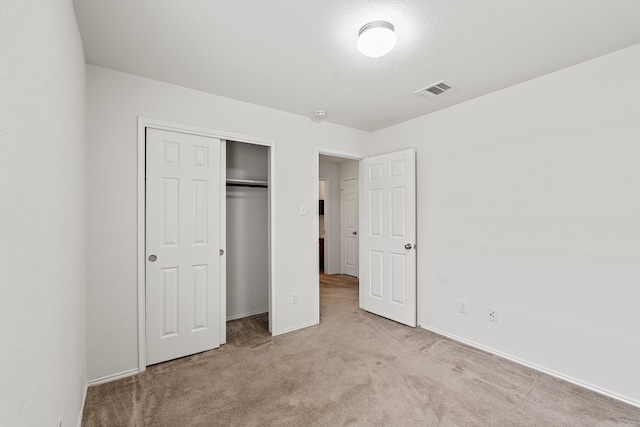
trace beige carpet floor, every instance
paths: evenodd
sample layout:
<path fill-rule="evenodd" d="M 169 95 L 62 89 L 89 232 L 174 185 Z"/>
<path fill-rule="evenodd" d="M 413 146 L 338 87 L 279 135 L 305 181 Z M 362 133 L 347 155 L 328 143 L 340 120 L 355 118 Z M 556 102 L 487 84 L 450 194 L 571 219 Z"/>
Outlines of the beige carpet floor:
<path fill-rule="evenodd" d="M 321 324 L 274 338 L 267 333 L 267 316 L 258 316 L 228 323 L 228 343 L 219 349 L 153 366 L 144 373 L 89 388 L 83 420 L 83 426 L 291 426 L 589 426 L 640 425 L 640 409 L 611 399 L 418 328 L 412 329 L 358 309 L 357 281 L 346 276 L 321 276 Z"/>

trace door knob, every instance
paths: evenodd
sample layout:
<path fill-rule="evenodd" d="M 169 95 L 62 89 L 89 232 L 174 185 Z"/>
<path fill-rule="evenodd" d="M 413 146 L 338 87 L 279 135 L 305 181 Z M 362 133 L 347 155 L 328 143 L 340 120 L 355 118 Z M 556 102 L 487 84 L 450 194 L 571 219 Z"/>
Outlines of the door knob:
<path fill-rule="evenodd" d="M 355 231 L 352 232 L 353 235 L 357 235 L 357 232 Z"/>
<path fill-rule="evenodd" d="M 405 249 L 409 250 L 412 249 L 412 244 L 408 243 L 404 245 Z"/>
<path fill-rule="evenodd" d="M 157 260 L 157 256 L 152 254 L 152 256 L 151 254 L 148 258 L 150 262 L 155 262 Z"/>

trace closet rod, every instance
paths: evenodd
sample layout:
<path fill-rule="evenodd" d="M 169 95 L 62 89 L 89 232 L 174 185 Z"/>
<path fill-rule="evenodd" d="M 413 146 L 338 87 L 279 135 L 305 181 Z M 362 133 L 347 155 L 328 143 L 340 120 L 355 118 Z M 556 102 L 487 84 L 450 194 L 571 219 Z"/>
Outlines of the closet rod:
<path fill-rule="evenodd" d="M 257 187 L 268 188 L 268 182 L 266 181 L 249 180 L 239 179 L 226 179 L 226 186 L 253 187 Z"/>

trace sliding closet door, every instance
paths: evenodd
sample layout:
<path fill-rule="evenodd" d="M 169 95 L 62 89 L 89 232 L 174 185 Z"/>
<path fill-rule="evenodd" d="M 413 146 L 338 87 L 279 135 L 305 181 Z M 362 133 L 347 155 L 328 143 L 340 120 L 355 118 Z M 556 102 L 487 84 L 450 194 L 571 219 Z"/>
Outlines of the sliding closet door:
<path fill-rule="evenodd" d="M 220 139 L 147 128 L 146 133 L 146 331 L 147 365 L 154 364 L 218 347 L 220 342 L 220 253 Z"/>

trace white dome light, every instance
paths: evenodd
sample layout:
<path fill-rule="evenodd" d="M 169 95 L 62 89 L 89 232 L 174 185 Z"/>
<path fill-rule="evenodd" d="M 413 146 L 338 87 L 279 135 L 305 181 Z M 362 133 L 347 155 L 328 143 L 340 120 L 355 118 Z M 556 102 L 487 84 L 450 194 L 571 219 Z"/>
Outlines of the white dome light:
<path fill-rule="evenodd" d="M 361 53 L 367 56 L 375 58 L 383 56 L 392 50 L 395 45 L 396 41 L 395 29 L 393 25 L 385 21 L 373 21 L 363 26 L 360 30 L 357 45 Z"/>

